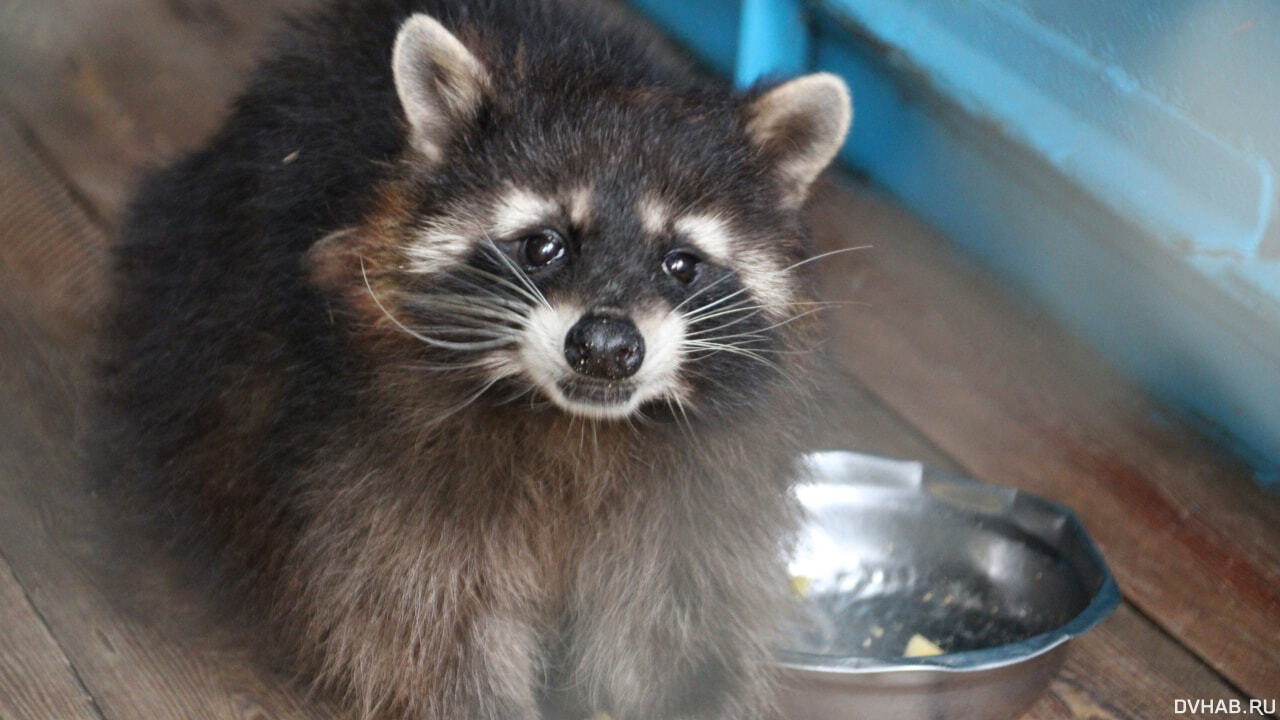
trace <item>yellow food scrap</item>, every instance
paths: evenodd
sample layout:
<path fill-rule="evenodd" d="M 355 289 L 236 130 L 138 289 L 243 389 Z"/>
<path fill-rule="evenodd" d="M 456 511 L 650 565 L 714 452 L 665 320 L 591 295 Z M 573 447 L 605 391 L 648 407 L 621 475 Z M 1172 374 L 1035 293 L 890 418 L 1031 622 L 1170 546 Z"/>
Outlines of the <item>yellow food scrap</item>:
<path fill-rule="evenodd" d="M 940 655 L 945 653 L 940 647 L 918 633 L 912 635 L 908 641 L 902 657 L 924 657 Z"/>
<path fill-rule="evenodd" d="M 803 576 L 793 576 L 791 579 L 791 590 L 793 595 L 797 598 L 802 599 L 808 595 L 812 582 L 810 578 Z"/>
<path fill-rule="evenodd" d="M 883 628 L 877 625 L 872 625 L 870 628 L 870 632 L 871 636 L 877 639 L 881 638 L 885 632 Z"/>

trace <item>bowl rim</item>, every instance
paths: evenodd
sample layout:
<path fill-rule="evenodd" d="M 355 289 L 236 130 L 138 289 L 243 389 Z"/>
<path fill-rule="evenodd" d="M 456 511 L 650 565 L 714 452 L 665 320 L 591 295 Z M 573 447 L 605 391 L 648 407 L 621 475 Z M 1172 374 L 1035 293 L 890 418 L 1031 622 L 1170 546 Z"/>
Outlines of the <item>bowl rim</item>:
<path fill-rule="evenodd" d="M 1079 532 L 1087 556 L 1097 567 L 1102 579 L 1090 602 L 1071 619 L 1059 627 L 1016 642 L 991 647 L 925 657 L 878 658 L 858 656 L 836 656 L 779 648 L 773 665 L 786 670 L 842 675 L 896 672 L 971 672 L 996 669 L 1026 661 L 1049 652 L 1097 626 L 1119 606 L 1122 596 L 1114 577 L 1101 552 L 1075 512 L 1069 507 L 1016 488 L 980 482 L 975 479 L 920 464 L 920 482 L 954 482 L 1009 494 L 1009 498 L 1032 503 L 1059 515 Z M 805 459 L 818 455 L 842 455 L 879 463 L 901 463 L 905 461 L 848 450 L 829 450 L 804 454 Z"/>

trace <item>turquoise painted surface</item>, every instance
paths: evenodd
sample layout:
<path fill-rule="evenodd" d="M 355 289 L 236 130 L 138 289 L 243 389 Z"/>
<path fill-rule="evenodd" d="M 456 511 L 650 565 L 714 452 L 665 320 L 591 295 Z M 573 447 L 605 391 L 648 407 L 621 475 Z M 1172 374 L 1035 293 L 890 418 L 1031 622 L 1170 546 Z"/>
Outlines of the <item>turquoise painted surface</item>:
<path fill-rule="evenodd" d="M 632 5 L 638 8 L 691 50 L 704 62 L 724 75 L 732 76 L 738 59 L 739 23 L 741 0 L 630 0 Z"/>
<path fill-rule="evenodd" d="M 742 0 L 739 21 L 739 41 L 734 75 L 736 86 L 746 88 L 766 76 L 785 77 L 804 73 L 810 64 L 810 36 L 807 13 L 803 0 Z"/>
<path fill-rule="evenodd" d="M 1182 79 L 1181 68 L 1153 69 L 1152 65 L 1173 65 L 1173 61 L 1147 60 L 1142 67 L 1119 64 L 1098 56 L 1010 0 L 828 0 L 827 6 L 902 55 L 905 64 L 927 75 L 932 87 L 975 116 L 988 119 L 1109 206 L 1126 215 L 1195 264 L 1200 255 L 1231 255 L 1238 263 L 1255 261 L 1275 205 L 1275 184 L 1269 159 L 1255 150 L 1238 147 L 1146 87 L 1138 74 L 1164 73 Z M 1177 38 L 1179 28 L 1169 19 L 1158 24 Z M 1148 7 L 1159 3 L 1115 2 L 1113 6 Z M 1280 284 L 1260 288 L 1273 293 L 1280 309 Z M 1202 269 L 1211 277 L 1220 271 L 1216 263 L 1206 263 Z"/>
<path fill-rule="evenodd" d="M 1233 0 L 1229 2 L 1197 0 L 1162 0 L 1158 2 L 1117 2 L 1113 0 L 1006 0 L 1035 22 L 1067 38 L 1101 62 L 1121 68 L 1143 89 L 1152 93 L 1235 146 L 1264 156 L 1273 168 L 1280 167 L 1280 133 L 1276 129 L 1280 101 L 1280 4 L 1270 0 Z"/>

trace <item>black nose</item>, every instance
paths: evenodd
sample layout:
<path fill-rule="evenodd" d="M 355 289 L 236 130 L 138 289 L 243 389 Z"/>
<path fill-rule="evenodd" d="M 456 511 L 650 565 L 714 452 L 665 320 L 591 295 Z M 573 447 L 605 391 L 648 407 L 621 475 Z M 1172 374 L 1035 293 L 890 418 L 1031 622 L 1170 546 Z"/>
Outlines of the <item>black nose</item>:
<path fill-rule="evenodd" d="M 566 334 L 564 352 L 568 365 L 581 374 L 593 377 L 616 380 L 631 376 L 638 370 L 644 358 L 644 341 L 642 335 L 630 319 L 609 315 L 590 314 L 582 316 Z"/>

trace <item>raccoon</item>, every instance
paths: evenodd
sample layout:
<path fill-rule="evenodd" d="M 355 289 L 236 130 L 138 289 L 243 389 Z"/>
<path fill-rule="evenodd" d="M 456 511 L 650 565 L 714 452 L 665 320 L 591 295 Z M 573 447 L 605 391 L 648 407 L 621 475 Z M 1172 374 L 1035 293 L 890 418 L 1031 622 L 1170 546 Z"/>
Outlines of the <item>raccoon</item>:
<path fill-rule="evenodd" d="M 838 77 L 819 73 L 737 94 L 673 61 L 627 20 L 594 5 L 554 0 L 339 0 L 291 23 L 209 144 L 145 181 L 132 207 L 117 256 L 105 386 L 119 477 L 138 488 L 180 546 L 211 547 L 246 601 L 261 608 L 299 668 L 343 699 L 355 717 L 484 720 L 611 716 L 614 720 L 772 717 L 768 655 L 790 599 L 782 557 L 798 519 L 788 486 L 810 389 L 813 298 L 803 273 L 808 233 L 800 210 L 811 185 L 841 145 L 852 119 L 849 92 Z"/>

